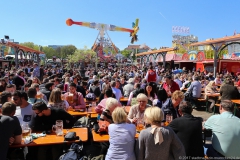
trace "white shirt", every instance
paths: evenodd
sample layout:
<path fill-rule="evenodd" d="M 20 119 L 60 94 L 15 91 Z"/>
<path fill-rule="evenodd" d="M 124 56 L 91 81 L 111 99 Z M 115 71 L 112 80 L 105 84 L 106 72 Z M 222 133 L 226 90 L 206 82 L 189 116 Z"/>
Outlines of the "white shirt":
<path fill-rule="evenodd" d="M 112 90 L 115 95 L 116 99 L 119 101 L 122 96 L 122 94 L 120 90 L 116 88 L 112 87 Z"/>
<path fill-rule="evenodd" d="M 29 105 L 24 108 L 20 108 L 20 107 L 19 105 L 16 109 L 15 115 L 13 116 L 16 116 L 19 120 L 21 126 L 23 123 L 30 123 L 33 118 L 35 117 L 35 113 L 32 109 L 32 106 L 29 102 Z"/>

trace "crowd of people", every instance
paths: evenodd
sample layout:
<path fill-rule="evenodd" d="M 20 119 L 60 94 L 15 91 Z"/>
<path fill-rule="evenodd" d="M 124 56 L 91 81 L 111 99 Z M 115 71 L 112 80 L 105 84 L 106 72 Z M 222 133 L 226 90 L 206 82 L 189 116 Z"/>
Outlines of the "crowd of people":
<path fill-rule="evenodd" d="M 104 155 L 107 160 L 113 159 L 140 160 L 180 159 L 186 157 L 189 159 L 203 159 L 206 154 L 209 157 L 232 158 L 240 157 L 238 149 L 240 146 L 240 121 L 238 117 L 233 114 L 234 109 L 234 105 L 231 100 L 236 99 L 240 99 L 240 74 L 226 73 L 217 73 L 215 78 L 212 72 L 181 69 L 181 73 L 176 73 L 172 70 L 156 65 L 150 63 L 148 67 L 134 66 L 135 65 L 116 67 L 100 67 L 96 70 L 91 68 L 86 68 L 83 75 L 83 70 L 75 67 L 68 69 L 65 67 L 46 67 L 35 63 L 30 65 L 1 69 L 0 90 L 0 114 L 0 160 L 5 160 L 11 152 L 9 146 L 22 143 L 22 130 L 21 126 L 27 123 L 31 128 L 33 132 L 38 131 L 47 133 L 51 131 L 56 120 L 63 120 L 63 124 L 64 128 L 72 128 L 75 120 L 67 111 L 74 109 L 86 109 L 86 104 L 84 98 L 89 98 L 90 94 L 98 97 L 98 101 L 94 111 L 99 114 L 98 121 L 107 121 L 110 123 L 108 132 L 110 137 L 109 142 L 102 142 L 100 154 Z M 40 146 L 33 149 L 29 146 L 26 158 L 34 156 L 36 159 L 43 160 L 48 159 L 48 149 L 52 152 L 52 159 L 58 159 L 62 152 L 62 146 L 58 145 L 52 146 Z M 199 99 L 204 99 L 208 102 L 206 106 L 211 113 L 216 103 L 220 103 L 219 112 L 220 114 L 212 116 L 204 123 L 202 118 L 192 116 L 193 109 L 198 109 L 203 106 Z M 211 129 L 213 134 L 212 141 L 212 145 L 204 146 L 202 139 L 202 133 L 204 129 Z M 140 132 L 138 140 L 135 140 L 136 126 L 140 121 L 144 122 L 145 128 Z M 127 97 L 128 101 L 124 104 L 119 100 L 123 97 Z M 124 110 L 124 105 L 131 106 L 129 113 Z M 204 147 L 209 149 L 204 154 Z M 220 96 L 210 96 L 216 93 Z M 72 100 L 67 99 L 71 94 Z"/>

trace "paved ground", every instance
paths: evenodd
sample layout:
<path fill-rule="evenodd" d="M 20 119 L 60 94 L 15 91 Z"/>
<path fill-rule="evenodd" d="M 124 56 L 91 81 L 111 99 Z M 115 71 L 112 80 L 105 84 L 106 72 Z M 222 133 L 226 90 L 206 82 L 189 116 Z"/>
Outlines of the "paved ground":
<path fill-rule="evenodd" d="M 204 121 L 208 119 L 212 114 L 213 116 L 213 113 L 209 113 L 205 111 L 205 107 L 201 107 L 203 108 L 196 110 L 195 108 L 192 113 L 195 117 L 202 117 Z"/>
<path fill-rule="evenodd" d="M 195 108 L 192 113 L 195 117 L 202 117 L 205 122 L 209 117 L 213 115 L 213 113 L 209 113 L 205 111 L 207 109 L 204 107 L 201 108 L 197 110 Z M 206 143 L 207 144 L 211 144 L 212 142 L 211 141 L 211 137 L 207 137 L 206 140 L 205 144 Z"/>

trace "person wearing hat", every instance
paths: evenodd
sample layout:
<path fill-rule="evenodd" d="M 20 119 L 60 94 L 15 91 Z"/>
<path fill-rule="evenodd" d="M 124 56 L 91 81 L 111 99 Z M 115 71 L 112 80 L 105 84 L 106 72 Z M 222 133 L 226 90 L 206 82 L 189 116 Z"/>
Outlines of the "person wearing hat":
<path fill-rule="evenodd" d="M 16 77 L 15 75 L 13 79 L 13 84 L 17 85 L 16 86 L 16 90 L 21 90 L 22 89 L 22 85 L 23 87 L 26 82 L 26 80 L 24 78 L 24 74 L 23 70 L 18 70 Z"/>

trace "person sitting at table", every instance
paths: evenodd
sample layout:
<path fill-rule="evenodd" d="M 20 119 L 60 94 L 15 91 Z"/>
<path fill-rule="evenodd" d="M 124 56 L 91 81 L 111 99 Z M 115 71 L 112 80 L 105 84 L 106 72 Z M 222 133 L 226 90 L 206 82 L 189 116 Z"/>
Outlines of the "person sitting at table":
<path fill-rule="evenodd" d="M 158 106 L 156 107 L 162 108 L 162 106 L 168 98 L 168 96 L 166 90 L 162 88 L 159 88 L 157 92 L 157 95 L 158 99 L 155 99 L 153 102 L 153 106 Z"/>
<path fill-rule="evenodd" d="M 145 94 L 148 98 L 148 104 L 151 105 L 152 105 L 153 100 L 156 99 L 157 99 L 156 92 L 156 87 L 157 87 L 155 82 L 149 82 L 145 87 Z"/>
<path fill-rule="evenodd" d="M 34 103 L 42 101 L 46 103 L 47 105 L 47 102 L 43 99 L 39 99 L 35 96 L 37 96 L 37 90 L 35 88 L 31 87 L 28 89 L 27 95 L 28 97 L 28 101 L 30 104 L 34 104 Z M 43 93 L 42 96 L 44 95 Z"/>
<path fill-rule="evenodd" d="M 1 115 L 0 116 L 0 145 L 0 160 L 6 160 L 7 158 L 7 154 L 9 146 L 13 144 L 21 144 L 22 140 L 22 129 L 19 122 L 17 118 L 13 116 L 16 110 L 16 106 L 15 104 L 10 102 L 7 102 L 3 104 L 2 109 L 3 114 Z"/>
<path fill-rule="evenodd" d="M 176 90 L 180 90 L 179 86 L 176 82 L 172 80 L 172 76 L 170 75 L 166 75 L 164 78 L 165 81 L 162 85 L 162 86 L 166 91 L 169 97 L 171 97 L 172 93 L 176 91 Z"/>
<path fill-rule="evenodd" d="M 226 78 L 224 83 L 221 87 L 220 90 L 221 100 L 225 100 L 240 99 L 240 94 L 237 88 L 237 86 L 236 88 L 232 82 L 231 78 Z"/>
<path fill-rule="evenodd" d="M 34 104 L 33 104 L 32 108 L 36 115 L 33 120 L 30 126 L 33 132 L 38 131 L 42 131 L 48 134 L 51 133 L 52 129 L 52 126 L 55 125 L 56 121 L 58 120 L 62 120 L 64 129 L 69 129 L 73 127 L 75 121 L 74 120 L 73 116 L 72 116 L 64 110 L 63 109 L 55 108 L 54 107 L 48 108 L 46 104 L 43 102 L 38 102 Z M 38 148 L 38 154 L 37 152 L 38 159 L 42 160 L 46 160 L 47 158 L 47 150 L 52 149 L 52 153 L 53 159 L 55 159 L 59 158 L 60 154 L 61 154 L 62 146 L 55 145 L 53 146 L 43 146 Z"/>
<path fill-rule="evenodd" d="M 69 86 L 69 92 L 65 93 L 64 96 L 66 97 L 69 104 L 69 109 L 86 109 L 86 105 L 82 94 L 81 93 L 76 91 L 76 85 L 75 83 L 71 83 Z M 70 101 L 68 100 L 69 94 L 73 94 L 73 95 L 72 99 L 74 100 Z"/>
<path fill-rule="evenodd" d="M 10 92 L 12 95 L 16 90 L 16 85 L 14 84 L 9 84 L 6 86 L 6 90 L 4 91 Z"/>
<path fill-rule="evenodd" d="M 216 89 L 215 83 L 214 81 L 210 81 L 206 87 L 205 90 L 205 99 L 208 99 L 208 103 L 209 102 L 212 104 L 208 107 L 208 106 L 205 106 L 209 108 L 208 109 L 208 110 L 211 114 L 213 112 L 212 110 L 215 105 L 217 98 L 218 100 L 218 95 L 217 97 L 211 96 L 210 95 L 218 92 Z"/>
<path fill-rule="evenodd" d="M 116 98 L 111 98 L 111 97 L 107 99 L 106 103 L 106 107 L 104 111 L 102 113 L 100 117 L 100 121 L 107 121 L 111 124 L 115 122 L 113 122 L 112 114 L 115 108 L 119 106 L 119 104 L 118 100 L 114 99 Z M 107 151 L 109 147 L 109 142 L 101 142 L 101 149 L 100 154 L 102 155 L 106 155 Z"/>
<path fill-rule="evenodd" d="M 99 80 L 94 80 L 93 84 L 90 88 L 89 92 L 91 93 L 95 93 L 93 94 L 97 97 L 99 97 L 101 93 L 99 86 L 100 82 L 99 84 Z"/>
<path fill-rule="evenodd" d="M 166 99 L 166 100 L 162 105 L 162 110 L 164 114 L 164 116 L 163 120 L 166 120 L 166 115 L 169 114 L 172 116 L 172 120 L 173 119 L 177 118 L 181 116 L 178 110 L 180 102 L 184 99 L 184 93 L 178 90 L 173 93 L 171 98 Z"/>
<path fill-rule="evenodd" d="M 12 96 L 13 96 L 13 102 L 17 107 L 16 112 L 14 116 L 16 116 L 18 118 L 21 125 L 24 123 L 30 123 L 33 119 L 35 116 L 35 114 L 33 110 L 32 109 L 32 103 L 31 105 L 28 101 L 28 97 L 26 92 L 16 91 L 15 91 Z"/>
<path fill-rule="evenodd" d="M 0 81 L 0 92 L 1 92 L 5 91 L 7 84 L 4 78 L 1 78 Z"/>
<path fill-rule="evenodd" d="M 108 91 L 109 87 L 111 89 L 110 83 L 106 85 L 105 86 L 100 95 L 99 98 L 98 102 L 100 103 L 102 99 L 106 98 L 105 97 L 105 93 L 107 89 Z M 113 93 L 111 97 L 115 98 L 116 97 L 114 93 Z"/>
<path fill-rule="evenodd" d="M 207 129 L 211 129 L 213 134 L 212 139 L 212 143 L 204 146 L 209 149 L 207 151 L 207 156 L 213 158 L 211 159 L 215 159 L 214 157 L 218 157 L 217 159 L 225 159 L 225 157 L 236 159 L 239 159 L 240 155 L 239 149 L 240 147 L 240 119 L 237 117 L 233 115 L 234 105 L 230 100 L 221 100 L 220 106 L 219 109 L 220 114 L 216 115 L 213 115 L 207 119 L 203 126 Z"/>
<path fill-rule="evenodd" d="M 188 77 L 188 79 L 183 83 L 181 88 L 180 89 L 181 91 L 185 89 L 189 88 L 192 82 L 192 77 Z"/>
<path fill-rule="evenodd" d="M 121 90 L 117 88 L 116 87 L 116 82 L 115 81 L 111 81 L 110 84 L 110 85 L 117 100 L 120 101 L 120 99 L 122 96 Z"/>
<path fill-rule="evenodd" d="M 109 137 L 110 135 L 109 143 L 110 141 L 110 146 L 108 149 L 107 154 L 105 158 L 105 160 L 121 159 L 128 160 L 135 160 L 134 147 L 135 142 L 136 126 L 132 124 L 127 123 L 127 116 L 123 108 L 119 107 L 118 107 L 112 112 L 112 116 L 114 123 L 109 125 L 108 129 Z"/>
<path fill-rule="evenodd" d="M 146 109 L 144 113 L 144 117 L 145 123 L 150 124 L 151 126 L 141 131 L 138 139 L 139 141 L 139 150 L 137 158 L 139 160 L 161 160 L 178 159 L 185 156 L 184 146 L 183 145 L 173 130 L 168 127 L 161 127 L 161 123 L 163 119 L 163 113 L 159 107 L 150 107 Z"/>
<path fill-rule="evenodd" d="M 47 106 L 50 107 L 60 108 L 66 110 L 68 109 L 69 105 L 67 101 L 62 99 L 62 97 L 61 90 L 58 88 L 54 88 L 56 89 L 53 89 L 50 96 L 49 101 Z"/>
<path fill-rule="evenodd" d="M 43 93 L 47 98 L 48 101 L 52 90 L 54 87 L 54 83 L 50 82 L 49 82 L 45 84 L 45 88 L 44 88 L 40 90 L 42 94 Z"/>
<path fill-rule="evenodd" d="M 30 86 L 36 89 L 36 91 L 42 94 L 42 99 L 46 102 L 48 102 L 48 100 L 45 94 L 43 94 L 40 90 L 39 84 L 38 83 L 34 83 Z"/>
<path fill-rule="evenodd" d="M 185 93 L 185 100 L 189 101 L 193 104 L 192 107 L 196 109 L 197 108 L 199 107 L 198 102 L 198 100 L 197 99 L 201 97 L 202 87 L 201 83 L 199 82 L 199 78 L 198 76 L 194 76 L 194 80 L 191 83 L 189 87 Z M 188 97 L 187 95 L 188 93 Z"/>
<path fill-rule="evenodd" d="M 52 125 L 54 125 L 57 119 L 58 120 L 63 120 L 63 124 L 64 128 L 72 128 L 72 127 L 74 123 L 74 118 L 68 113 L 62 109 L 53 107 L 49 108 L 47 106 L 44 102 L 37 102 L 33 104 L 32 108 L 36 115 L 33 120 L 31 124 L 31 126 L 32 130 L 37 131 L 47 131 L 47 132 L 52 130 Z"/>
<path fill-rule="evenodd" d="M 215 83 L 215 85 L 221 85 L 221 83 L 222 83 L 219 75 L 217 75 L 214 81 Z"/>
<path fill-rule="evenodd" d="M 0 96 L 0 112 L 1 114 L 1 109 L 3 104 L 6 102 L 11 102 L 12 100 L 12 96 L 10 92 L 5 91 L 1 93 Z"/>
<path fill-rule="evenodd" d="M 103 111 L 106 107 L 106 102 L 109 97 L 110 97 L 114 98 L 113 94 L 114 96 L 112 89 L 110 88 L 104 88 L 108 90 L 105 91 L 104 97 L 106 97 L 99 102 L 101 103 L 98 103 L 98 104 L 95 108 L 96 113 L 101 114 L 102 114 Z M 121 106 L 121 104 L 119 101 L 119 106 Z"/>
<path fill-rule="evenodd" d="M 180 139 L 184 146 L 187 158 L 188 157 L 199 157 L 204 158 L 204 154 L 202 136 L 202 118 L 200 117 L 195 117 L 192 115 L 192 111 L 193 111 L 191 103 L 187 101 L 182 101 L 179 106 L 179 112 L 181 116 L 180 118 L 177 118 L 172 121 L 168 126 L 173 129 L 173 130 L 177 135 L 179 139 Z"/>
<path fill-rule="evenodd" d="M 128 116 L 128 120 L 132 123 L 136 123 L 138 119 L 139 120 L 143 120 L 144 112 L 147 107 L 149 107 L 151 106 L 147 104 L 148 100 L 148 98 L 145 94 L 141 93 L 139 94 L 138 94 L 137 98 L 138 104 L 131 106 Z"/>
<path fill-rule="evenodd" d="M 141 88 L 141 84 L 139 83 L 135 83 L 134 85 L 134 89 L 130 94 L 128 98 L 127 106 L 134 105 L 138 102 L 137 101 L 136 98 L 139 93 L 145 93 L 145 88 Z"/>

